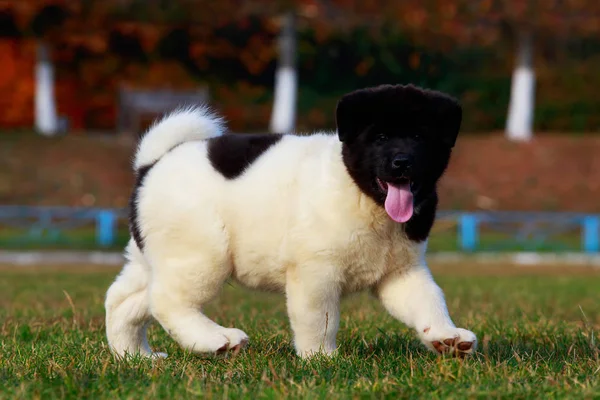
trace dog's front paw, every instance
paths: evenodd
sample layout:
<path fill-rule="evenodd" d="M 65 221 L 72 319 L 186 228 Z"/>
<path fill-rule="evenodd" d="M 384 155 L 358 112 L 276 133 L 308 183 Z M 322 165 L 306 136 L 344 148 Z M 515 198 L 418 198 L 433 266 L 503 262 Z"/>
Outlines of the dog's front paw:
<path fill-rule="evenodd" d="M 297 337 L 293 344 L 294 344 L 295 349 L 298 356 L 304 359 L 308 359 L 317 356 L 317 357 L 321 356 L 332 357 L 336 355 L 338 350 L 335 341 L 328 343 L 305 341 L 300 342 Z"/>
<path fill-rule="evenodd" d="M 232 328 L 223 328 L 221 333 L 227 337 L 229 342 L 225 351 L 232 352 L 233 354 L 237 354 L 248 344 L 249 340 L 248 335 L 244 332 L 238 329 Z"/>
<path fill-rule="evenodd" d="M 304 359 L 309 359 L 315 357 L 334 357 L 337 353 L 337 349 L 326 349 L 322 348 L 313 349 L 295 350 L 298 356 Z"/>
<path fill-rule="evenodd" d="M 449 327 L 440 329 L 441 328 L 425 328 L 420 335 L 422 341 L 428 349 L 439 354 L 449 354 L 460 357 L 464 357 L 475 352 L 477 348 L 477 338 L 474 333 L 465 329 Z"/>

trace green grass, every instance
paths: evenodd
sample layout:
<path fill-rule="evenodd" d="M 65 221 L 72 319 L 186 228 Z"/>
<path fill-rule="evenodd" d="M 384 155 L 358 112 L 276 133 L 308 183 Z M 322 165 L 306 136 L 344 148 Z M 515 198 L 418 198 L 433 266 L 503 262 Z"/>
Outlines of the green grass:
<path fill-rule="evenodd" d="M 168 359 L 159 361 L 137 360 L 119 363 L 112 359 L 104 339 L 103 296 L 117 270 L 82 267 L 78 269 L 26 268 L 0 270 L 0 398 L 132 398 L 279 398 L 568 398 L 600 398 L 600 360 L 597 340 L 600 324 L 600 273 L 567 270 L 517 269 L 505 266 L 470 268 L 443 266 L 434 269 L 436 278 L 446 293 L 450 310 L 457 324 L 472 329 L 481 339 L 480 351 L 472 358 L 463 360 L 437 357 L 425 351 L 407 328 L 387 315 L 376 301 L 363 293 L 344 302 L 338 342 L 341 350 L 337 357 L 304 361 L 293 355 L 283 296 L 253 292 L 227 285 L 220 298 L 207 308 L 207 313 L 220 323 L 245 330 L 251 337 L 250 347 L 235 357 L 210 358 L 194 356 L 183 351 L 158 327 L 151 328 L 150 341 L 153 346 L 170 354 Z"/>

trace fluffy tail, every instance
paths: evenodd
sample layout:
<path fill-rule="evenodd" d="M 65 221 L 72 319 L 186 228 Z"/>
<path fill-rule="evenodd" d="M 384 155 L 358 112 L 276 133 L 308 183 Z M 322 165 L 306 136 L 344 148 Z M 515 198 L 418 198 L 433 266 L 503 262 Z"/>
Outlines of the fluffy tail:
<path fill-rule="evenodd" d="M 137 170 L 141 167 L 149 165 L 155 162 L 177 145 L 190 141 L 206 139 L 222 135 L 225 130 L 223 118 L 211 112 L 207 107 L 194 107 L 190 108 L 179 109 L 167 115 L 152 126 L 143 137 L 138 147 L 134 161 L 134 169 Z"/>

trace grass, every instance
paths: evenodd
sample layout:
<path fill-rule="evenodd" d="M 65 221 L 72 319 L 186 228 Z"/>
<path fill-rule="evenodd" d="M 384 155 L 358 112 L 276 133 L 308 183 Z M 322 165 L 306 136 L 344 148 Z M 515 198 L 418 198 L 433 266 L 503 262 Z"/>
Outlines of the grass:
<path fill-rule="evenodd" d="M 109 353 L 104 338 L 103 295 L 118 270 L 82 266 L 78 268 L 1 268 L 0 288 L 0 398 L 132 398 L 250 398 L 254 399 L 297 398 L 600 398 L 600 355 L 596 337 L 600 327 L 600 273 L 590 270 L 563 268 L 515 268 L 501 265 L 494 267 L 436 267 L 433 272 L 446 293 L 450 310 L 457 324 L 472 329 L 481 340 L 480 351 L 470 359 L 439 358 L 425 351 L 408 329 L 388 316 L 374 300 L 362 293 L 344 302 L 339 336 L 340 354 L 332 359 L 299 360 L 292 352 L 283 296 L 258 293 L 227 285 L 221 297 L 207 308 L 207 313 L 220 323 L 245 330 L 251 337 L 251 346 L 236 357 L 211 358 L 194 356 L 183 351 L 158 327 L 151 328 L 150 341 L 153 346 L 170 354 L 168 359 L 154 362 L 143 360 L 117 363 Z"/>

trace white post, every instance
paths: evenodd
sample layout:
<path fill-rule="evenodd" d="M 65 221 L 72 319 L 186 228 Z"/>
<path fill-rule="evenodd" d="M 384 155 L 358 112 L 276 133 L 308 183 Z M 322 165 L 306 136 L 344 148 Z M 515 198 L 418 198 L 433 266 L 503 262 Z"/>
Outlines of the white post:
<path fill-rule="evenodd" d="M 274 101 L 270 124 L 270 131 L 276 133 L 288 133 L 294 131 L 295 121 L 296 102 L 297 90 L 297 74 L 295 66 L 296 49 L 295 36 L 295 17 L 293 12 L 289 12 L 284 16 L 279 41 L 279 61 L 275 79 Z"/>
<path fill-rule="evenodd" d="M 530 32 L 521 32 L 518 37 L 516 65 L 512 76 L 510 100 L 508 114 L 506 130 L 506 134 L 509 139 L 515 141 L 528 141 L 532 138 L 533 130 L 534 109 L 535 99 L 535 72 L 533 66 L 533 57 L 532 38 Z"/>
<path fill-rule="evenodd" d="M 49 55 L 49 51 L 46 44 L 40 41 L 37 50 L 37 58 L 35 70 L 35 129 L 41 134 L 47 136 L 54 136 L 58 131 L 58 122 L 54 92 L 54 80 L 53 67 Z"/>

